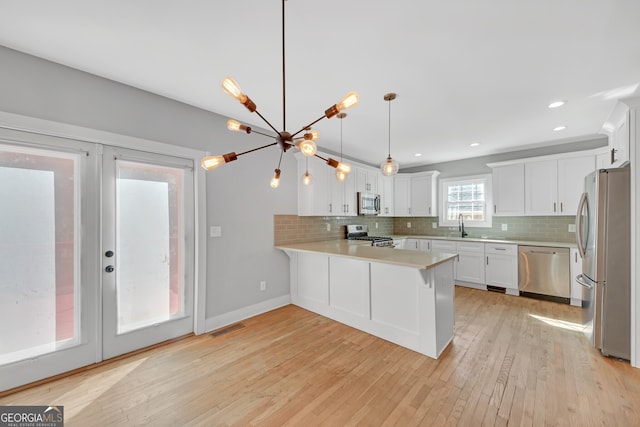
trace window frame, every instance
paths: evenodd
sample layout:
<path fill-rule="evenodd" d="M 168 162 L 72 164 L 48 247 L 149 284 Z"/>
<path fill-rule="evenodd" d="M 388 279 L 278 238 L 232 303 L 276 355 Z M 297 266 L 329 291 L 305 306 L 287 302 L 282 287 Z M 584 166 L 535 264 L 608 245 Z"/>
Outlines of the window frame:
<path fill-rule="evenodd" d="M 448 204 L 446 196 L 448 187 L 454 185 L 460 185 L 475 182 L 483 182 L 485 190 L 484 207 L 485 221 L 464 220 L 464 225 L 468 228 L 492 228 L 492 211 L 490 208 L 492 205 L 492 174 L 480 174 L 478 175 L 463 176 L 457 177 L 443 178 L 439 180 L 439 226 L 444 227 L 458 227 L 458 220 L 447 220 L 446 215 Z"/>

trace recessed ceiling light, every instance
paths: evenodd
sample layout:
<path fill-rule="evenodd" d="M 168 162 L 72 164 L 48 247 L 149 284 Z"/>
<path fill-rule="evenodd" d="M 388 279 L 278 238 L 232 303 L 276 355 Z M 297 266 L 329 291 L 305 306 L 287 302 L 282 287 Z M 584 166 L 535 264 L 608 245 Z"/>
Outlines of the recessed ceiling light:
<path fill-rule="evenodd" d="M 551 109 L 560 107 L 566 104 L 567 101 L 561 100 L 557 101 L 555 101 L 548 105 L 548 109 L 549 107 Z"/>
<path fill-rule="evenodd" d="M 476 147 L 480 145 L 480 143 L 476 142 L 472 143 L 468 146 L 472 147 Z"/>
<path fill-rule="evenodd" d="M 413 155 L 416 157 L 421 157 L 422 155 L 422 153 L 417 153 Z"/>
<path fill-rule="evenodd" d="M 567 127 L 568 126 L 560 125 L 562 126 L 558 126 L 553 129 L 553 131 L 561 131 L 566 129 Z"/>

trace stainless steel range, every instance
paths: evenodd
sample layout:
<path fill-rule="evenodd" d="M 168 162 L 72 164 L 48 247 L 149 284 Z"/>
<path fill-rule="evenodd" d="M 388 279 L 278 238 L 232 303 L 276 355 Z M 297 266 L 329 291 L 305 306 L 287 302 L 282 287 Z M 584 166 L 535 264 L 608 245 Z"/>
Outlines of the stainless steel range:
<path fill-rule="evenodd" d="M 350 240 L 359 240 L 370 241 L 372 246 L 381 247 L 387 247 L 394 248 L 394 243 L 392 237 L 380 236 L 372 236 L 368 234 L 368 225 L 347 225 L 347 229 L 346 238 Z"/>

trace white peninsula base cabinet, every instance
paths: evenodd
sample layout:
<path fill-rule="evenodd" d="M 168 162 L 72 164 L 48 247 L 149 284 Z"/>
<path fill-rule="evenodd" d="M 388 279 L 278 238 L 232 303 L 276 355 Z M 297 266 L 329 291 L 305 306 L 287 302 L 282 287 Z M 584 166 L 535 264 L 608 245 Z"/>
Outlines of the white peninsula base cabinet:
<path fill-rule="evenodd" d="M 442 261 L 428 269 L 382 262 L 350 256 L 308 252 L 282 248 L 290 258 L 291 288 L 292 303 L 301 307 L 436 359 L 453 339 L 454 313 L 454 258 Z M 367 248 L 376 251 L 393 251 L 395 256 L 407 251 L 378 248 Z"/>

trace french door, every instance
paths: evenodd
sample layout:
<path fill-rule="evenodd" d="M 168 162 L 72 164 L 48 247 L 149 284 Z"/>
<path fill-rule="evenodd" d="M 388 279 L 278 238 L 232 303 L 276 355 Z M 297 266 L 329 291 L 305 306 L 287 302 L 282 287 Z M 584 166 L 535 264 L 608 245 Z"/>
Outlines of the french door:
<path fill-rule="evenodd" d="M 77 140 L 0 128 L 0 391 L 5 390 L 95 363 L 108 358 L 194 331 L 195 235 L 193 160 L 105 146 Z"/>
<path fill-rule="evenodd" d="M 193 331 L 194 269 L 193 161 L 119 148 L 105 147 L 103 157 L 102 244 L 103 345 L 102 354 L 105 359 L 189 333 Z"/>

